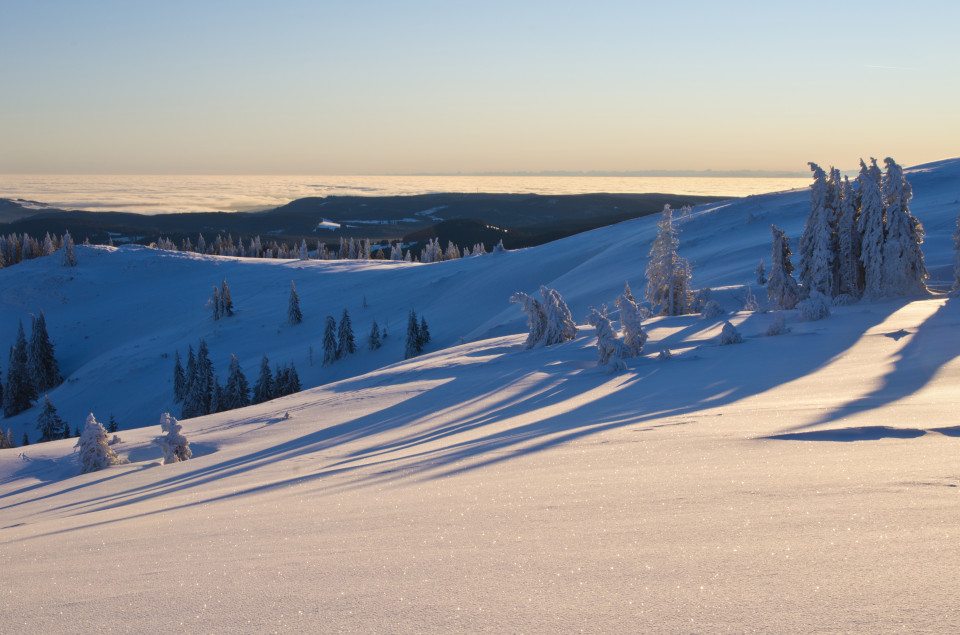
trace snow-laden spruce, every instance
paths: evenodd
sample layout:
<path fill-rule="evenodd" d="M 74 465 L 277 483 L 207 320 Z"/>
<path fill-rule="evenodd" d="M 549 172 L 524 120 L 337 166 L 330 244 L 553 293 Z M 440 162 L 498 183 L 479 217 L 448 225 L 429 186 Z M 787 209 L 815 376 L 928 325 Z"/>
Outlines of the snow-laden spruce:
<path fill-rule="evenodd" d="M 810 198 L 810 211 L 799 244 L 800 263 L 798 275 L 805 295 L 813 291 L 818 291 L 828 296 L 834 295 L 837 250 L 836 239 L 836 210 L 833 206 L 838 198 L 823 169 L 811 161 L 810 168 L 814 175 L 814 182 L 811 187 Z"/>
<path fill-rule="evenodd" d="M 287 321 L 289 325 L 296 325 L 302 323 L 303 316 L 300 308 L 299 299 L 294 282 L 292 280 L 288 305 L 288 316 Z"/>
<path fill-rule="evenodd" d="M 620 312 L 620 322 L 624 331 L 623 344 L 628 352 L 628 357 L 637 357 L 641 355 L 648 336 L 642 327 L 642 315 L 640 309 L 630 294 L 630 289 L 628 284 L 624 293 L 618 297 L 615 303 Z"/>
<path fill-rule="evenodd" d="M 797 304 L 797 308 L 800 312 L 801 317 L 806 321 L 815 321 L 826 318 L 830 315 L 829 304 L 829 299 L 823 294 L 818 291 L 813 290 L 808 297 Z"/>
<path fill-rule="evenodd" d="M 163 454 L 165 464 L 174 463 L 189 460 L 192 456 L 192 452 L 189 446 L 189 443 L 185 436 L 181 434 L 182 427 L 177 420 L 168 413 L 164 413 L 161 417 L 160 422 L 161 429 L 164 435 L 155 439 L 155 443 L 160 447 Z"/>
<path fill-rule="evenodd" d="M 837 223 L 837 239 L 836 243 L 838 251 L 837 272 L 837 290 L 839 294 L 859 298 L 862 292 L 863 284 L 863 275 L 860 257 L 862 238 L 859 231 L 857 221 L 858 207 L 855 193 L 848 177 L 844 177 L 843 183 L 839 192 L 839 209 Z"/>
<path fill-rule="evenodd" d="M 29 375 L 37 394 L 45 392 L 59 385 L 63 382 L 55 356 L 53 345 L 48 335 L 44 313 L 41 311 L 39 317 L 32 317 L 32 330 L 28 350 Z"/>
<path fill-rule="evenodd" d="M 626 370 L 625 358 L 631 355 L 624 343 L 619 340 L 605 311 L 601 313 L 592 307 L 586 321 L 596 329 L 598 354 L 598 366 L 604 367 L 607 373 L 611 374 Z"/>
<path fill-rule="evenodd" d="M 128 463 L 125 459 L 120 458 L 110 446 L 106 429 L 95 418 L 91 412 L 87 417 L 85 426 L 74 448 L 78 454 L 81 473 L 86 473 L 99 470 L 117 464 Z"/>
<path fill-rule="evenodd" d="M 356 352 L 355 338 L 352 327 L 352 323 L 347 310 L 344 309 L 338 326 L 337 335 L 337 340 L 338 346 L 336 355 L 337 359 L 341 359 Z"/>
<path fill-rule="evenodd" d="M 796 281 L 792 276 L 793 266 L 790 260 L 791 251 L 789 246 L 789 242 L 784 232 L 772 224 L 771 231 L 773 238 L 773 244 L 771 260 L 771 268 L 766 287 L 768 300 L 769 303 L 783 309 L 789 310 L 795 307 L 800 298 L 800 290 Z"/>
<path fill-rule="evenodd" d="M 765 332 L 765 336 L 775 336 L 784 334 L 790 331 L 790 329 L 787 325 L 782 311 L 776 311 L 772 322 Z"/>
<path fill-rule="evenodd" d="M 250 394 L 247 380 L 242 371 L 239 361 L 235 355 L 231 355 L 231 359 L 229 366 L 227 382 L 223 390 L 223 400 L 221 401 L 219 410 L 223 411 L 235 409 L 250 405 Z"/>
<path fill-rule="evenodd" d="M 883 254 L 882 276 L 885 293 L 889 296 L 922 295 L 928 291 L 925 282 L 928 277 L 923 254 L 920 246 L 923 241 L 924 231 L 920 222 L 911 213 L 908 206 L 913 195 L 912 188 L 905 178 L 901 167 L 889 156 L 885 161 L 886 171 L 884 175 L 882 191 L 886 224 Z"/>
<path fill-rule="evenodd" d="M 323 358 L 322 365 L 327 366 L 333 364 L 337 358 L 338 346 L 336 336 L 337 323 L 333 317 L 328 315 L 325 320 L 325 325 L 322 342 L 323 352 Z"/>
<path fill-rule="evenodd" d="M 547 346 L 571 340 L 576 336 L 577 330 L 570 311 L 559 292 L 542 285 L 539 291 L 543 302 L 534 299 L 522 292 L 517 292 L 510 298 L 510 302 L 520 304 L 522 309 L 528 316 L 529 335 L 525 343 L 525 348 L 532 348 L 538 346 Z"/>
<path fill-rule="evenodd" d="M 863 295 L 868 298 L 879 298 L 884 296 L 885 292 L 883 280 L 883 262 L 885 223 L 883 201 L 880 186 L 880 171 L 875 159 L 871 159 L 872 167 L 868 167 L 862 159 L 860 173 L 857 179 L 857 193 L 859 201 L 858 229 L 861 237 L 861 246 L 860 259 L 864 278 L 863 283 Z"/>
<path fill-rule="evenodd" d="M 659 315 L 681 315 L 690 312 L 692 293 L 690 287 L 691 267 L 688 261 L 676 253 L 679 246 L 678 231 L 673 222 L 673 210 L 666 204 L 658 222 L 658 234 L 651 247 L 646 273 L 647 282 L 646 299 L 655 309 Z M 684 207 L 680 214 L 688 212 L 689 208 Z"/>
<path fill-rule="evenodd" d="M 60 439 L 64 439 L 69 437 L 69 424 L 63 421 L 48 396 L 45 396 L 42 410 L 38 417 L 36 426 L 40 433 L 39 442 L 45 442 Z"/>

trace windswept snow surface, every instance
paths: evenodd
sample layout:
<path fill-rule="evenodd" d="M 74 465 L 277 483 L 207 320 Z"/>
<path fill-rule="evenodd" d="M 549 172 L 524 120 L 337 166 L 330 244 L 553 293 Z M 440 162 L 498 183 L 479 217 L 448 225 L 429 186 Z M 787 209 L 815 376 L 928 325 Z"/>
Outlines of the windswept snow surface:
<path fill-rule="evenodd" d="M 2 270 L 2 335 L 13 338 L 17 318 L 43 308 L 68 382 L 49 395 L 72 426 L 91 410 L 103 421 L 112 409 L 127 426 L 114 449 L 131 463 L 80 476 L 72 439 L 0 451 L 0 569 L 3 573 L 3 632 L 144 631 L 499 632 L 956 631 L 960 472 L 960 304 L 943 296 L 834 307 L 826 320 L 800 323 L 797 311 L 786 312 L 789 334 L 763 337 L 775 314 L 737 312 L 742 288 L 761 257 L 769 259 L 769 223 L 780 225 L 796 243 L 806 209 L 806 192 L 792 192 L 698 208 L 682 225 L 681 254 L 695 262 L 694 284 L 709 285 L 729 313 L 706 321 L 696 315 L 648 320 L 645 354 L 615 376 L 598 369 L 594 332 L 587 326 L 573 342 L 526 351 L 522 312 L 505 300 L 516 290 L 534 292 L 541 283 L 560 290 L 579 322 L 590 305 L 611 304 L 627 278 L 639 297 L 655 219 L 639 219 L 533 249 L 443 263 L 248 261 L 132 249 L 78 248 L 79 267 L 66 269 L 49 257 Z M 230 353 L 236 353 L 252 382 L 263 351 L 275 362 L 294 361 L 309 390 L 264 404 L 181 422 L 195 458 L 184 463 L 161 465 L 159 415 L 170 404 L 172 353 L 205 336 L 222 377 Z M 960 164 L 952 160 L 908 173 L 917 196 L 911 208 L 928 230 L 924 250 L 934 280 L 945 283 L 950 273 L 950 231 L 959 210 Z M 321 321 L 347 307 L 361 339 L 371 319 L 390 323 L 387 347 L 320 368 Z M 427 355 L 401 363 L 406 311 L 426 315 L 434 338 Z M 202 303 L 223 276 L 231 286 L 238 316 L 212 323 Z M 290 278 L 296 282 L 306 321 L 298 327 L 283 327 Z M 724 318 L 745 336 L 738 346 L 718 346 Z M 316 363 L 311 368 L 304 349 L 312 344 Z M 674 358 L 656 359 L 668 347 Z"/>

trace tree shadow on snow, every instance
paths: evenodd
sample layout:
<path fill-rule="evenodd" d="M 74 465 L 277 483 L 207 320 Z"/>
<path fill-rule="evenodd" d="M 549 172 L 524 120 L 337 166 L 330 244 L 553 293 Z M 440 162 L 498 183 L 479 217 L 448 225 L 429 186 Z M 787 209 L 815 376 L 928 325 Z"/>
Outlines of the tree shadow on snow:
<path fill-rule="evenodd" d="M 907 428 L 897 428 L 885 426 L 869 426 L 865 427 L 857 427 L 821 430 L 773 435 L 760 438 L 771 440 L 820 441 L 845 442 L 877 440 L 888 438 L 905 439 L 915 438 L 925 435 L 927 431 L 919 429 Z"/>

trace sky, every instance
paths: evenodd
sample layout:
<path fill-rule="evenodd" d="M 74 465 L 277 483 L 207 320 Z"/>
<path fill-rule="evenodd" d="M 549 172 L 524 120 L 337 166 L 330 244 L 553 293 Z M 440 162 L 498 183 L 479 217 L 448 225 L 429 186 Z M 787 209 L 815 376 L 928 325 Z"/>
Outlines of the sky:
<path fill-rule="evenodd" d="M 392 174 L 507 171 L 756 170 L 805 171 L 807 160 L 853 170 L 860 156 L 892 156 L 905 166 L 956 156 L 960 147 L 960 38 L 956 37 L 960 3 L 936 2 L 625 2 L 293 1 L 0 0 L 0 173 L 199 174 Z"/>

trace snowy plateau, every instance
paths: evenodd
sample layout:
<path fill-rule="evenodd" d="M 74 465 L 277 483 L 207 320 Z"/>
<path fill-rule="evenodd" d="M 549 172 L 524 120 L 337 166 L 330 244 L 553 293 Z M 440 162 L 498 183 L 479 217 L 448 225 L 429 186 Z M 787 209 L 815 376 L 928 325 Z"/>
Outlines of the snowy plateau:
<path fill-rule="evenodd" d="M 135 247 L 76 247 L 77 267 L 63 267 L 55 255 L 0 270 L 0 351 L 12 346 L 18 323 L 43 310 L 65 381 L 48 395 L 71 427 L 93 412 L 102 423 L 115 414 L 123 441 L 111 447 L 129 463 L 81 475 L 72 439 L 0 450 L 0 633 L 144 632 L 745 632 L 959 632 L 960 624 L 960 300 L 946 296 L 953 277 L 952 235 L 960 208 L 960 158 L 907 170 L 915 194 L 910 209 L 923 224 L 931 296 L 833 306 L 827 319 L 805 323 L 796 311 L 786 311 L 787 334 L 764 337 L 775 317 L 753 272 L 761 258 L 770 263 L 771 223 L 785 230 L 795 250 L 810 205 L 807 189 L 701 205 L 679 220 L 680 254 L 692 261 L 694 287 L 710 287 L 724 314 L 650 318 L 645 353 L 612 376 L 597 366 L 596 332 L 584 323 L 589 307 L 611 306 L 628 280 L 639 297 L 657 218 L 643 217 L 532 248 L 435 263 L 267 260 L 205 256 Z M 179 415 L 172 384 L 174 357 L 203 338 L 222 381 L 232 353 L 253 383 L 263 354 L 274 364 L 295 363 L 305 390 L 259 405 L 181 421 L 194 458 L 165 466 L 156 440 L 164 411 Z M 579 325 L 576 340 L 526 351 L 525 315 L 507 299 L 516 291 L 534 294 L 541 284 L 560 291 Z M 324 319 L 349 311 L 361 350 L 329 367 L 320 365 Z M 433 338 L 422 356 L 403 361 L 405 322 L 411 308 L 428 320 Z M 214 322 L 205 304 L 212 286 L 228 280 L 237 315 Z M 19 443 L 25 431 L 34 439 L 39 406 L 0 422 Z M 285 324 L 291 279 L 299 292 L 304 321 L 293 327 Z M 369 352 L 364 344 L 373 319 L 390 333 L 382 348 Z M 736 346 L 717 345 L 725 319 L 744 336 Z M 762 310 L 741 310 L 749 283 Z"/>

